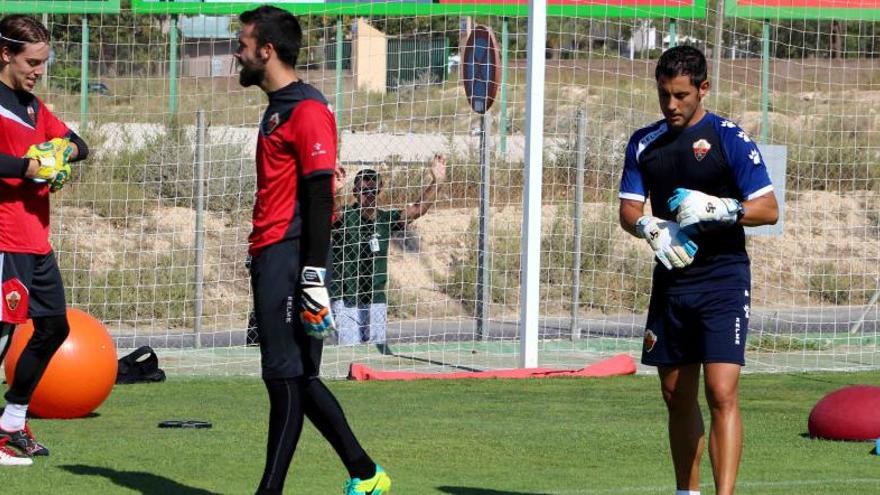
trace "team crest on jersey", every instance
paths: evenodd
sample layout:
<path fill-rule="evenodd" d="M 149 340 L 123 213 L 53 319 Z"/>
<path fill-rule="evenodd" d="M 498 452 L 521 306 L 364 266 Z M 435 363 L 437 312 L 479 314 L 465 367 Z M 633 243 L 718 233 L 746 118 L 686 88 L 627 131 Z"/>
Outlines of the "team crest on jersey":
<path fill-rule="evenodd" d="M 18 291 L 10 291 L 5 297 L 6 302 L 7 306 L 10 311 L 14 311 L 17 309 L 22 298 Z"/>
<path fill-rule="evenodd" d="M 276 112 L 271 115 L 268 119 L 266 129 L 266 134 L 270 134 L 277 128 L 280 123 L 280 114 Z"/>
<path fill-rule="evenodd" d="M 33 107 L 29 105 L 28 107 L 27 105 L 27 112 L 29 119 L 30 117 L 31 122 L 34 122 L 35 120 L 35 112 Z"/>
<path fill-rule="evenodd" d="M 644 335 L 643 343 L 643 347 L 646 353 L 650 353 L 656 345 L 658 339 L 656 335 L 652 330 L 646 328 Z"/>
<path fill-rule="evenodd" d="M 2 283 L 0 287 L 0 295 L 2 295 L 0 311 L 3 315 L 3 321 L 9 323 L 23 323 L 27 320 L 28 302 L 28 289 L 16 278 L 11 278 Z"/>
<path fill-rule="evenodd" d="M 692 144 L 694 155 L 697 161 L 702 161 L 710 151 L 712 146 L 706 139 L 700 139 Z"/>

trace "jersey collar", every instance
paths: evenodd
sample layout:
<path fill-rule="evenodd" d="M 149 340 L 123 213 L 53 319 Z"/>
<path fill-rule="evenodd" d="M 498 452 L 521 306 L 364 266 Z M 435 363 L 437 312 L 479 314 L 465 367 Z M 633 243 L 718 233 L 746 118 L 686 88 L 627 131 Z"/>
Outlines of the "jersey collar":
<path fill-rule="evenodd" d="M 705 111 L 703 117 L 696 123 L 680 131 L 679 130 L 679 134 L 686 135 L 697 131 L 706 125 L 711 121 L 711 112 Z"/>

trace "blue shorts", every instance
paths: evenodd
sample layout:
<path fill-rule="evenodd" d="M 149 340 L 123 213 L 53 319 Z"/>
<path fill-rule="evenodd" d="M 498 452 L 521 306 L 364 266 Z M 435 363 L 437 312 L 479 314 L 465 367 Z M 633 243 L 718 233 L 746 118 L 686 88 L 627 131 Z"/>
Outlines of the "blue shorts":
<path fill-rule="evenodd" d="M 692 294 L 666 295 L 659 291 L 652 293 L 643 343 L 642 364 L 656 366 L 670 366 L 697 363 L 722 363 L 745 364 L 745 349 L 750 307 L 749 289 L 726 289 Z"/>

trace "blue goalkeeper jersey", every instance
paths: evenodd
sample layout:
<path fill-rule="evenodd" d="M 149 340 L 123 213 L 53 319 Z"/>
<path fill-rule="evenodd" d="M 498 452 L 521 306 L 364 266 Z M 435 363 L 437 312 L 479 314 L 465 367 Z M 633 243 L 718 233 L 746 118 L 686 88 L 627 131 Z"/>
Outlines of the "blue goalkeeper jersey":
<path fill-rule="evenodd" d="M 715 196 L 733 198 L 744 201 L 772 192 L 773 188 L 765 164 L 755 143 L 737 124 L 708 112 L 699 122 L 683 130 L 673 130 L 662 120 L 639 130 L 633 134 L 626 148 L 625 161 L 618 198 L 644 202 L 650 198 L 652 214 L 663 219 L 675 221 L 675 215 L 668 209 L 667 202 L 676 188 L 687 188 Z M 673 294 L 694 293 L 712 289 L 748 289 L 750 285 L 749 259 L 745 247 L 744 228 L 739 224 L 726 228 L 692 235 L 699 248 L 693 264 L 683 269 L 668 270 L 658 263 L 654 271 L 654 286 Z"/>

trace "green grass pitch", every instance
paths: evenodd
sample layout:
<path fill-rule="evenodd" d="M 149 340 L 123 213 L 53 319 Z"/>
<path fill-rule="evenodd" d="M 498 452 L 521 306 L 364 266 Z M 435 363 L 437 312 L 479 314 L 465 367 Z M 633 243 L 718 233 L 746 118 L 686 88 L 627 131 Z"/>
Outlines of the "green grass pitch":
<path fill-rule="evenodd" d="M 393 475 L 395 494 L 508 495 L 671 494 L 675 486 L 667 448 L 665 416 L 656 377 L 640 375 L 605 379 L 500 380 L 443 382 L 437 381 L 371 383 L 331 382 L 365 448 Z M 261 380 L 251 378 L 176 378 L 162 384 L 118 386 L 95 416 L 78 420 L 33 420 L 34 431 L 53 451 L 49 458 L 38 458 L 31 468 L 0 468 L 2 493 L 79 494 L 131 493 L 189 495 L 252 494 L 263 470 L 267 401 Z M 746 437 L 738 493 L 774 495 L 841 494 L 880 494 L 880 457 L 872 455 L 873 444 L 819 441 L 806 438 L 807 418 L 814 403 L 827 393 L 846 384 L 879 382 L 880 372 L 867 373 L 748 375 L 743 378 L 741 395 Z M 287 481 L 287 494 L 340 494 L 346 472 L 332 451 L 312 426 L 307 425 Z M 164 419 L 205 419 L 214 422 L 211 430 L 158 429 L 157 424 Z M 714 494 L 707 452 L 703 464 L 703 494 Z"/>

